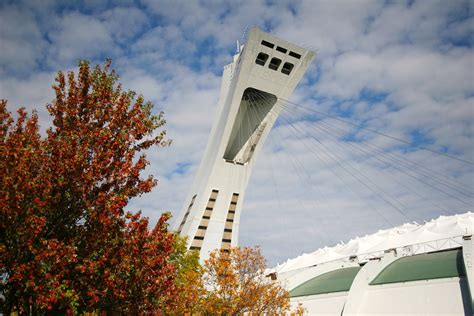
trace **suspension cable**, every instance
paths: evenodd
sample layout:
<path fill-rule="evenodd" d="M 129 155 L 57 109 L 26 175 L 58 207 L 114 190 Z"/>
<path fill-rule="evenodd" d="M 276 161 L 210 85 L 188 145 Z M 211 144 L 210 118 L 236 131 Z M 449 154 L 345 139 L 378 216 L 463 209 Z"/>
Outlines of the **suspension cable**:
<path fill-rule="evenodd" d="M 299 104 L 283 99 L 278 98 L 283 102 L 297 106 L 308 110 L 316 113 L 322 116 L 331 118 L 349 125 L 351 125 L 359 128 L 391 139 L 402 143 L 410 145 L 419 149 L 427 151 L 453 159 L 454 159 L 467 164 L 474 165 L 474 162 L 473 162 L 435 150 L 427 147 L 421 146 L 400 138 L 386 134 L 370 128 L 364 127 L 358 124 L 340 118 L 340 117 L 319 111 L 300 104 Z"/>
<path fill-rule="evenodd" d="M 470 206 L 470 204 L 465 201 L 442 189 L 437 187 L 430 183 L 422 179 L 421 179 L 406 171 L 392 162 L 392 163 L 385 161 L 390 159 L 382 152 L 375 152 L 379 155 L 375 155 L 372 157 L 385 165 L 396 169 L 407 176 L 408 176 L 448 196 L 453 199 L 458 201 L 466 205 Z M 362 144 L 347 142 L 342 143 L 345 144 L 355 149 L 364 155 L 367 155 L 375 151 L 369 148 L 365 147 Z M 337 140 L 338 135 L 325 128 L 321 126 L 314 125 L 315 126 L 310 126 L 322 131 L 333 137 Z M 396 182 L 400 185 L 404 187 L 419 197 L 423 197 L 414 189 L 409 187 L 403 183 L 401 183 L 392 177 L 392 180 Z M 466 193 L 448 185 L 438 180 L 437 182 L 443 185 L 443 184 L 449 188 L 458 192 L 459 193 L 469 197 L 473 197 Z M 383 170 L 374 169 L 381 173 L 386 174 Z M 420 173 L 422 175 L 433 180 L 436 180 L 424 174 Z M 439 205 L 435 204 L 433 205 L 441 209 L 442 209 Z M 386 160 L 380 159 L 378 156 L 382 157 Z M 417 170 L 412 169 L 413 172 Z"/>

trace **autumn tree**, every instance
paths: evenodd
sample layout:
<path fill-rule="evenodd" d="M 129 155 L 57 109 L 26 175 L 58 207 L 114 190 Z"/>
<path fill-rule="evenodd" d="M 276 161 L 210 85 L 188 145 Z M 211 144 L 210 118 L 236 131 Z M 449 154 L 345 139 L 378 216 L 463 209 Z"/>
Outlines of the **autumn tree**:
<path fill-rule="evenodd" d="M 209 259 L 205 261 L 204 268 L 204 278 L 205 286 L 208 291 L 204 303 L 204 309 L 208 314 L 215 315 L 242 315 L 247 312 L 250 315 L 281 315 L 290 311 L 289 293 L 277 283 L 273 282 L 265 276 L 266 264 L 266 260 L 261 254 L 259 248 L 243 247 L 245 248 L 233 247 L 228 252 L 217 250 L 211 253 Z"/>
<path fill-rule="evenodd" d="M 203 311 L 202 304 L 206 292 L 202 278 L 203 272 L 203 268 L 199 262 L 199 252 L 187 249 L 187 237 L 176 236 L 174 247 L 174 251 L 169 260 L 174 264 L 176 269 L 175 288 L 175 293 L 165 304 L 164 309 L 167 315 L 186 315 L 184 314 L 197 315 Z"/>
<path fill-rule="evenodd" d="M 3 299 L 1 309 L 6 316 L 13 310 L 22 313 L 43 313 L 49 310 L 68 313 L 96 310 L 107 310 L 130 314 L 156 313 L 158 308 L 175 293 L 175 264 L 170 261 L 176 237 L 167 231 L 169 214 L 163 214 L 153 231 L 148 230 L 148 221 L 138 213 L 134 214 L 123 211 L 129 200 L 151 190 L 157 183 L 153 177 L 142 178 L 141 174 L 148 163 L 144 152 L 153 146 L 164 146 L 168 144 L 162 127 L 165 123 L 162 113 L 153 113 L 153 105 L 131 91 L 123 90 L 109 62 L 91 69 L 87 62 L 80 62 L 78 74 L 58 72 L 54 86 L 55 98 L 47 107 L 52 119 L 52 127 L 47 130 L 44 138 L 40 134 L 37 114 L 27 115 L 24 109 L 19 109 L 16 120 L 8 110 L 5 99 L 0 102 L 0 254 L 0 288 Z"/>

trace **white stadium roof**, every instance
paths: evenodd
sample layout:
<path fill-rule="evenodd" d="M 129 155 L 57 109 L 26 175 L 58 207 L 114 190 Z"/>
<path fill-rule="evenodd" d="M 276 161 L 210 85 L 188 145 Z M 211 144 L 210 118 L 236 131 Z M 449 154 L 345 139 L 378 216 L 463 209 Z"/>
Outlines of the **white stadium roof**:
<path fill-rule="evenodd" d="M 361 262 L 365 258 L 369 258 L 390 249 L 409 247 L 412 253 L 423 253 L 432 250 L 440 250 L 458 247 L 464 235 L 472 235 L 474 224 L 474 213 L 468 212 L 460 215 L 445 216 L 441 216 L 423 224 L 413 223 L 409 223 L 389 229 L 379 231 L 373 234 L 355 238 L 346 243 L 340 243 L 335 246 L 321 248 L 311 253 L 304 254 L 279 265 L 271 270 L 280 274 L 306 268 L 323 263 L 342 259 L 357 256 Z"/>

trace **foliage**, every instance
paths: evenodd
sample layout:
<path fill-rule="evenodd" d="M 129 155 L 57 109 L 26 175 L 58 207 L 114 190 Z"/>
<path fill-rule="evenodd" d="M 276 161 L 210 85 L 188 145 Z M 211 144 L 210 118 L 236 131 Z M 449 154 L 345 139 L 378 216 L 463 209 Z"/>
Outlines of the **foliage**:
<path fill-rule="evenodd" d="M 277 283 L 274 283 L 265 276 L 266 264 L 265 258 L 262 256 L 258 247 L 254 248 L 246 247 L 243 248 L 235 247 L 226 252 L 217 250 L 211 253 L 209 258 L 204 265 L 204 280 L 208 293 L 204 303 L 204 308 L 206 312 L 212 315 L 242 315 L 245 313 L 252 315 L 280 315 L 290 311 L 289 293 Z"/>
<path fill-rule="evenodd" d="M 90 69 L 88 62 L 80 62 L 78 74 L 59 72 L 56 78 L 55 99 L 47 108 L 53 119 L 53 127 L 47 130 L 45 138 L 40 135 L 37 114 L 27 115 L 24 109 L 19 109 L 16 121 L 8 110 L 6 100 L 0 101 L 0 171 L 2 175 L 0 185 L 0 272 L 3 278 L 0 289 L 5 298 L 1 308 L 6 315 L 13 309 L 21 313 L 29 312 L 40 313 L 50 310 L 69 312 L 79 312 L 99 309 L 134 314 L 151 312 L 176 293 L 174 288 L 175 266 L 170 260 L 175 238 L 168 230 L 167 223 L 170 214 L 163 214 L 153 231 L 149 231 L 147 219 L 138 214 L 125 213 L 124 208 L 129 199 L 150 191 L 156 184 L 154 177 L 140 178 L 140 172 L 149 164 L 143 151 L 155 145 L 166 146 L 163 114 L 152 115 L 152 104 L 133 92 L 123 90 L 114 71 L 110 70 L 110 63 Z"/>
<path fill-rule="evenodd" d="M 233 248 L 228 252 L 214 251 L 202 268 L 197 252 L 187 250 L 186 240 L 168 231 L 169 213 L 163 214 L 152 231 L 148 230 L 148 220 L 137 213 L 124 212 L 124 208 L 130 199 L 150 191 L 157 183 L 153 177 L 141 178 L 140 174 L 148 164 L 144 151 L 155 145 L 166 146 L 163 115 L 152 115 L 152 105 L 130 91 L 123 91 L 109 63 L 90 69 L 88 62 L 80 62 L 78 75 L 58 73 L 54 87 L 56 98 L 47 108 L 53 119 L 53 125 L 43 138 L 39 130 L 38 115 L 34 112 L 29 117 L 23 108 L 19 110 L 16 119 L 7 109 L 7 101 L 0 100 L 0 243 L 0 291 L 4 298 L 1 304 L 1 311 L 8 315 L 12 312 L 36 314 L 79 314 L 104 311 L 114 314 L 135 315 L 165 313 L 171 315 L 193 314 L 198 315 L 284 314 L 290 309 L 288 292 L 265 277 L 266 263 L 258 248 Z M 303 312 L 301 305 L 293 314 L 299 315 Z"/>
<path fill-rule="evenodd" d="M 166 304 L 165 309 L 167 315 L 183 315 L 187 313 L 194 314 L 202 312 L 202 302 L 205 291 L 202 279 L 203 269 L 199 262 L 199 252 L 188 250 L 186 245 L 187 243 L 187 239 L 183 237 L 177 236 L 175 242 L 173 254 L 171 256 L 170 261 L 175 264 L 176 270 L 175 286 L 176 292 Z"/>

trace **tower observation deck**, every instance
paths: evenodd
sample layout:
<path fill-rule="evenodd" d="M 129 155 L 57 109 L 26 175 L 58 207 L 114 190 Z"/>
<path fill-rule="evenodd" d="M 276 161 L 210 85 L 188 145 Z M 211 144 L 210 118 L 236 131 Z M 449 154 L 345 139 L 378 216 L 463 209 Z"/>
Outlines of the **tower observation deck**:
<path fill-rule="evenodd" d="M 278 99 L 288 99 L 308 68 L 315 56 L 314 52 L 275 37 L 256 28 L 252 28 L 245 43 L 234 57 L 233 62 L 224 67 L 219 101 L 211 134 L 195 179 L 182 211 L 176 223 L 175 230 L 180 234 L 188 237 L 188 247 L 200 252 L 201 261 L 205 259 L 213 249 L 227 249 L 238 244 L 239 222 L 247 184 L 259 152 L 280 111 L 275 105 Z"/>

